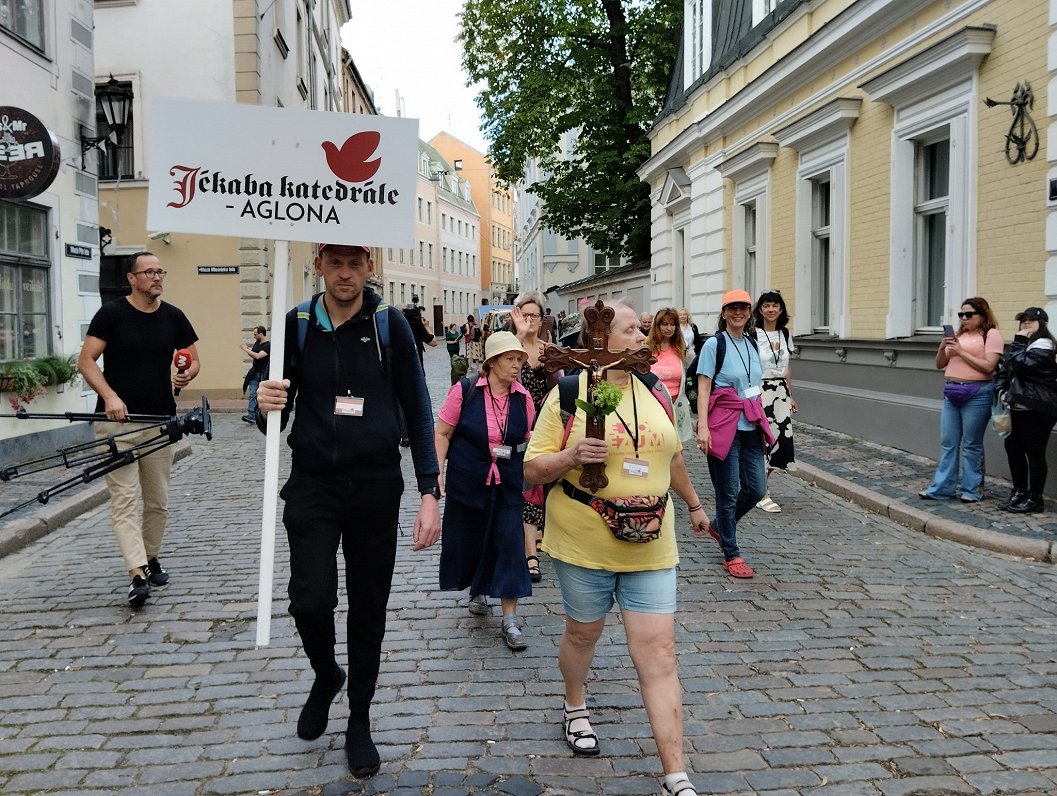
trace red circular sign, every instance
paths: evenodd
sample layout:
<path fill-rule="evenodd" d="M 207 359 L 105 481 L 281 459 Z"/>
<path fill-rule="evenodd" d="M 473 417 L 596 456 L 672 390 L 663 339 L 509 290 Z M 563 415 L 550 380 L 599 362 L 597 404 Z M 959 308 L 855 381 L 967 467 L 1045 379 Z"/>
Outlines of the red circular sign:
<path fill-rule="evenodd" d="M 42 122 L 29 112 L 13 106 L 0 106 L 0 199 L 25 199 L 34 197 L 45 191 L 57 176 L 60 163 L 60 151 L 57 138 Z"/>

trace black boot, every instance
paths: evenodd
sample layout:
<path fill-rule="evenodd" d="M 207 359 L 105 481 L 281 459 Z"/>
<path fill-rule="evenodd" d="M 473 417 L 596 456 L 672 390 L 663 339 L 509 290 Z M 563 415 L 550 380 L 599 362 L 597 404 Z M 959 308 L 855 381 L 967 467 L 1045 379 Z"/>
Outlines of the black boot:
<path fill-rule="evenodd" d="M 1037 494 L 1027 494 L 1019 501 L 1009 506 L 1008 511 L 1021 514 L 1026 513 L 1036 513 L 1044 511 L 1044 503 L 1041 495 Z"/>
<path fill-rule="evenodd" d="M 1007 499 L 999 505 L 999 509 L 1009 510 L 1011 506 L 1023 499 L 1026 495 L 1026 491 L 1014 487 L 1011 491 Z"/>
<path fill-rule="evenodd" d="M 346 672 L 335 663 L 330 675 L 322 677 L 317 675 L 306 702 L 300 714 L 297 726 L 297 736 L 304 740 L 315 740 L 325 732 L 328 722 L 330 706 L 346 681 Z"/>
<path fill-rule="evenodd" d="M 350 715 L 345 742 L 345 748 L 350 771 L 355 778 L 364 778 L 372 776 L 380 770 L 380 756 L 373 742 L 370 731 L 370 723 L 368 714 L 354 710 L 354 715 Z"/>

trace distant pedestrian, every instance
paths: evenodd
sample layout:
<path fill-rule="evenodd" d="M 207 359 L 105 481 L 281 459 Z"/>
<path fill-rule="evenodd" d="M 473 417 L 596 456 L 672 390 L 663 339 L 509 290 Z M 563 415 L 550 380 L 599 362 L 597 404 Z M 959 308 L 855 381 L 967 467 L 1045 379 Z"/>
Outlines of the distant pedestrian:
<path fill-rule="evenodd" d="M 645 341 L 656 361 L 651 366 L 651 370 L 660 380 L 668 391 L 674 408 L 677 431 L 681 442 L 686 442 L 693 437 L 693 421 L 685 393 L 684 350 L 685 340 L 679 329 L 677 310 L 671 308 L 661 308 L 652 320 L 651 329 Z"/>
<path fill-rule="evenodd" d="M 642 312 L 639 317 L 639 326 L 640 330 L 644 336 L 648 336 L 652 327 L 653 315 L 649 312 Z"/>
<path fill-rule="evenodd" d="M 557 323 L 555 317 L 552 315 L 551 308 L 547 307 L 544 311 L 544 315 L 542 320 L 541 331 L 539 337 L 544 343 L 557 343 Z"/>
<path fill-rule="evenodd" d="M 511 312 L 511 319 L 516 335 L 526 354 L 525 360 L 521 367 L 519 379 L 531 397 L 535 415 L 539 412 L 546 396 L 561 375 L 561 370 L 548 374 L 542 362 L 544 344 L 538 336 L 541 320 L 542 295 L 535 291 L 529 291 L 517 297 Z M 539 487 L 526 491 L 523 511 L 525 554 L 532 583 L 539 583 L 542 578 L 539 564 L 538 547 L 544 530 L 543 489 Z"/>
<path fill-rule="evenodd" d="M 680 329 L 684 339 L 685 349 L 685 354 L 684 359 L 688 365 L 699 353 L 704 340 L 697 326 L 693 321 L 688 308 L 679 308 L 678 314 Z"/>
<path fill-rule="evenodd" d="M 128 297 L 103 304 L 89 324 L 77 366 L 88 385 L 97 393 L 96 412 L 105 412 L 108 422 L 97 422 L 94 429 L 97 440 L 113 436 L 117 449 L 123 451 L 158 437 L 158 429 L 152 426 L 134 434 L 136 426 L 126 422 L 128 414 L 172 416 L 177 412 L 173 389 L 186 387 L 199 373 L 200 365 L 196 346 L 197 334 L 182 311 L 161 300 L 165 271 L 156 255 L 143 250 L 127 257 L 125 274 L 132 291 Z M 169 485 L 173 448 L 166 446 L 107 474 L 113 527 L 129 575 L 128 604 L 142 606 L 151 595 L 151 586 L 164 586 L 170 578 L 158 560 L 167 523 Z M 186 348 L 192 359 L 184 371 L 171 376 L 174 352 Z M 137 496 L 142 500 L 142 516 L 136 517 Z M 96 361 L 104 356 L 104 370 Z"/>
<path fill-rule="evenodd" d="M 1044 511 L 1043 491 L 1048 475 L 1046 452 L 1051 433 L 1057 421 L 1057 342 L 1048 328 L 1048 314 L 1041 307 L 1029 307 L 1015 317 L 1020 325 L 1007 355 L 1001 360 L 996 381 L 1003 402 L 1009 407 L 1012 430 L 1004 442 L 1014 489 L 1002 507 L 1013 513 L 1033 513 Z"/>
<path fill-rule="evenodd" d="M 469 370 L 473 370 L 481 364 L 481 330 L 479 325 L 472 314 L 466 316 L 466 322 L 461 328 Z"/>
<path fill-rule="evenodd" d="M 241 419 L 252 424 L 256 424 L 257 398 L 258 384 L 266 378 L 270 363 L 270 342 L 267 338 L 267 329 L 263 326 L 256 326 L 253 331 L 254 341 L 251 347 L 246 341 L 241 341 L 239 348 L 252 359 L 251 369 L 246 386 L 248 393 L 247 413 Z"/>
<path fill-rule="evenodd" d="M 446 500 L 443 523 L 439 583 L 441 590 L 469 590 L 468 612 L 477 615 L 489 615 L 488 596 L 501 599 L 501 634 L 511 651 L 527 648 L 517 613 L 518 599 L 532 595 L 529 572 L 523 555 L 524 539 L 522 520 L 523 464 L 525 448 L 535 414 L 530 395 L 517 380 L 526 355 L 516 337 L 508 331 L 492 332 L 485 344 L 485 361 L 476 377 L 453 385 L 437 417 L 434 440 L 438 462 L 447 463 L 441 481 Z M 469 390 L 464 404 L 464 387 Z"/>
<path fill-rule="evenodd" d="M 945 380 L 943 405 L 940 420 L 940 458 L 934 478 L 930 486 L 918 494 L 924 500 L 950 499 L 958 495 L 964 503 L 975 503 L 983 498 L 983 435 L 990 417 L 993 394 L 993 375 L 1004 349 L 1004 341 L 988 302 L 980 297 L 970 297 L 963 302 L 958 316 L 960 323 L 956 334 L 949 336 L 946 332 L 938 347 L 935 359 L 936 368 L 944 370 Z"/>
<path fill-rule="evenodd" d="M 450 358 L 460 354 L 460 342 L 462 337 L 456 324 L 451 322 L 445 331 L 445 337 L 446 349 Z"/>
<path fill-rule="evenodd" d="M 265 416 L 280 410 L 284 427 L 296 405 L 289 441 L 292 451 L 291 473 L 281 492 L 290 553 L 289 610 L 316 678 L 297 722 L 297 737 L 311 741 L 326 732 L 330 706 L 346 681 L 346 672 L 337 664 L 334 626 L 339 584 L 335 555 L 340 544 L 344 560 L 346 590 L 349 716 L 345 739 L 346 758 L 353 777 L 368 777 L 379 771 L 380 759 L 370 732 L 370 709 L 375 692 L 396 554 L 401 497 L 404 489 L 398 441 L 400 411 L 406 415 L 416 482 L 421 501 L 411 530 L 414 551 L 434 545 L 440 533 L 438 470 L 432 438 L 432 409 L 422 370 L 409 365 L 415 357 L 415 339 L 402 311 L 381 305 L 382 301 L 365 283 L 374 270 L 369 247 L 320 243 L 314 263 L 315 275 L 323 279 L 324 291 L 312 298 L 303 349 L 286 345 L 283 381 L 262 381 L 258 391 L 260 430 L 266 430 Z M 298 340 L 297 309 L 286 315 L 286 341 Z M 385 312 L 389 351 L 383 350 L 380 315 Z"/>
<path fill-rule="evenodd" d="M 780 291 L 770 290 L 761 294 L 757 301 L 753 314 L 758 349 L 763 368 L 762 387 L 763 407 L 777 441 L 768 452 L 768 477 L 774 469 L 786 470 L 795 467 L 792 421 L 792 414 L 798 412 L 798 406 L 792 394 L 791 355 L 796 349 L 788 329 L 789 314 Z M 781 507 L 768 493 L 757 503 L 757 507 L 767 512 L 776 513 L 781 511 Z"/>

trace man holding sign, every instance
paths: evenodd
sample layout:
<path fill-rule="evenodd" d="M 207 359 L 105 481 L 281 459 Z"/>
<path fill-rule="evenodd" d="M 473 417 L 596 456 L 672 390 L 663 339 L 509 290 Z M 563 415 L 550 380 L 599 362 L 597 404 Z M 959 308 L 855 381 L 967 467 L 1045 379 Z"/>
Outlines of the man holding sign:
<path fill-rule="evenodd" d="M 105 412 L 109 422 L 96 422 L 95 435 L 100 440 L 116 434 L 115 445 L 122 452 L 159 435 L 153 426 L 137 434 L 125 424 L 128 414 L 170 416 L 176 415 L 174 394 L 196 377 L 200 367 L 196 347 L 197 335 L 182 310 L 160 300 L 165 273 L 157 256 L 144 250 L 128 256 L 125 275 L 131 287 L 130 296 L 103 304 L 90 322 L 77 366 L 85 381 L 98 394 L 96 412 Z M 173 451 L 167 446 L 107 474 L 113 525 L 130 578 L 128 601 L 134 608 L 143 605 L 150 596 L 150 587 L 165 585 L 170 577 L 157 561 L 167 520 L 167 500 Z M 175 349 L 184 349 L 190 360 L 171 377 Z M 137 490 L 142 493 L 142 519 L 136 516 Z M 105 353 L 105 372 L 96 362 Z"/>
<path fill-rule="evenodd" d="M 432 546 L 440 536 L 438 468 L 433 442 L 431 406 L 423 372 L 413 364 L 417 357 L 414 338 L 403 313 L 387 306 L 365 283 L 375 267 L 368 246 L 319 244 L 314 269 L 325 287 L 299 314 L 297 308 L 286 315 L 285 379 L 263 381 L 259 387 L 257 425 L 264 432 L 268 413 L 280 410 L 284 427 L 295 404 L 296 414 L 289 438 L 292 454 L 291 475 L 280 493 L 286 504 L 283 514 L 290 550 L 290 610 L 316 678 L 298 720 L 297 735 L 311 741 L 326 732 L 330 706 L 347 679 L 335 656 L 334 608 L 338 605 L 336 551 L 342 545 L 348 595 L 348 686 L 350 714 L 345 746 L 351 774 L 363 778 L 379 771 L 380 759 L 370 734 L 370 706 L 375 690 L 396 553 L 398 515 L 403 488 L 400 465 L 400 411 L 405 415 L 421 504 L 413 527 L 413 550 Z"/>

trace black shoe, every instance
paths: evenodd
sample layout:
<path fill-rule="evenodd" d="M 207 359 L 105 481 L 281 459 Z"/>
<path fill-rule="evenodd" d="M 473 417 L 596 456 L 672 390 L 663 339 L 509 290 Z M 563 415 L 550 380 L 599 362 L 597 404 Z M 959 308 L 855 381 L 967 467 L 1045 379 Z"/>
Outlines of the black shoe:
<path fill-rule="evenodd" d="M 256 425 L 256 420 L 254 417 L 247 414 L 247 415 L 242 416 L 241 420 L 248 423 Z"/>
<path fill-rule="evenodd" d="M 380 770 L 380 758 L 370 734 L 369 718 L 354 718 L 350 717 L 349 724 L 346 734 L 345 748 L 350 771 L 355 778 L 364 778 L 372 776 Z"/>
<path fill-rule="evenodd" d="M 165 586 L 169 581 L 169 576 L 166 570 L 163 569 L 157 558 L 150 558 L 144 569 L 147 581 L 154 586 Z"/>
<path fill-rule="evenodd" d="M 400 438 L 400 447 L 410 447 L 410 441 L 408 437 L 404 436 Z"/>
<path fill-rule="evenodd" d="M 329 710 L 332 702 L 340 691 L 346 680 L 346 672 L 335 664 L 333 676 L 322 680 L 317 676 L 309 695 L 298 719 L 297 736 L 303 740 L 314 740 L 322 735 L 326 729 L 329 718 Z"/>
<path fill-rule="evenodd" d="M 1008 510 L 1013 505 L 1021 501 L 1026 495 L 1025 491 L 1014 488 L 1010 493 L 1007 499 L 999 505 L 999 509 Z"/>
<path fill-rule="evenodd" d="M 146 579 L 136 574 L 129 585 L 128 596 L 128 602 L 130 606 L 137 607 L 142 606 L 151 595 L 150 586 Z"/>
<path fill-rule="evenodd" d="M 1027 494 L 1019 501 L 1010 505 L 1007 510 L 1014 513 L 1038 513 L 1044 511 L 1044 503 L 1041 495 L 1031 494 Z"/>

